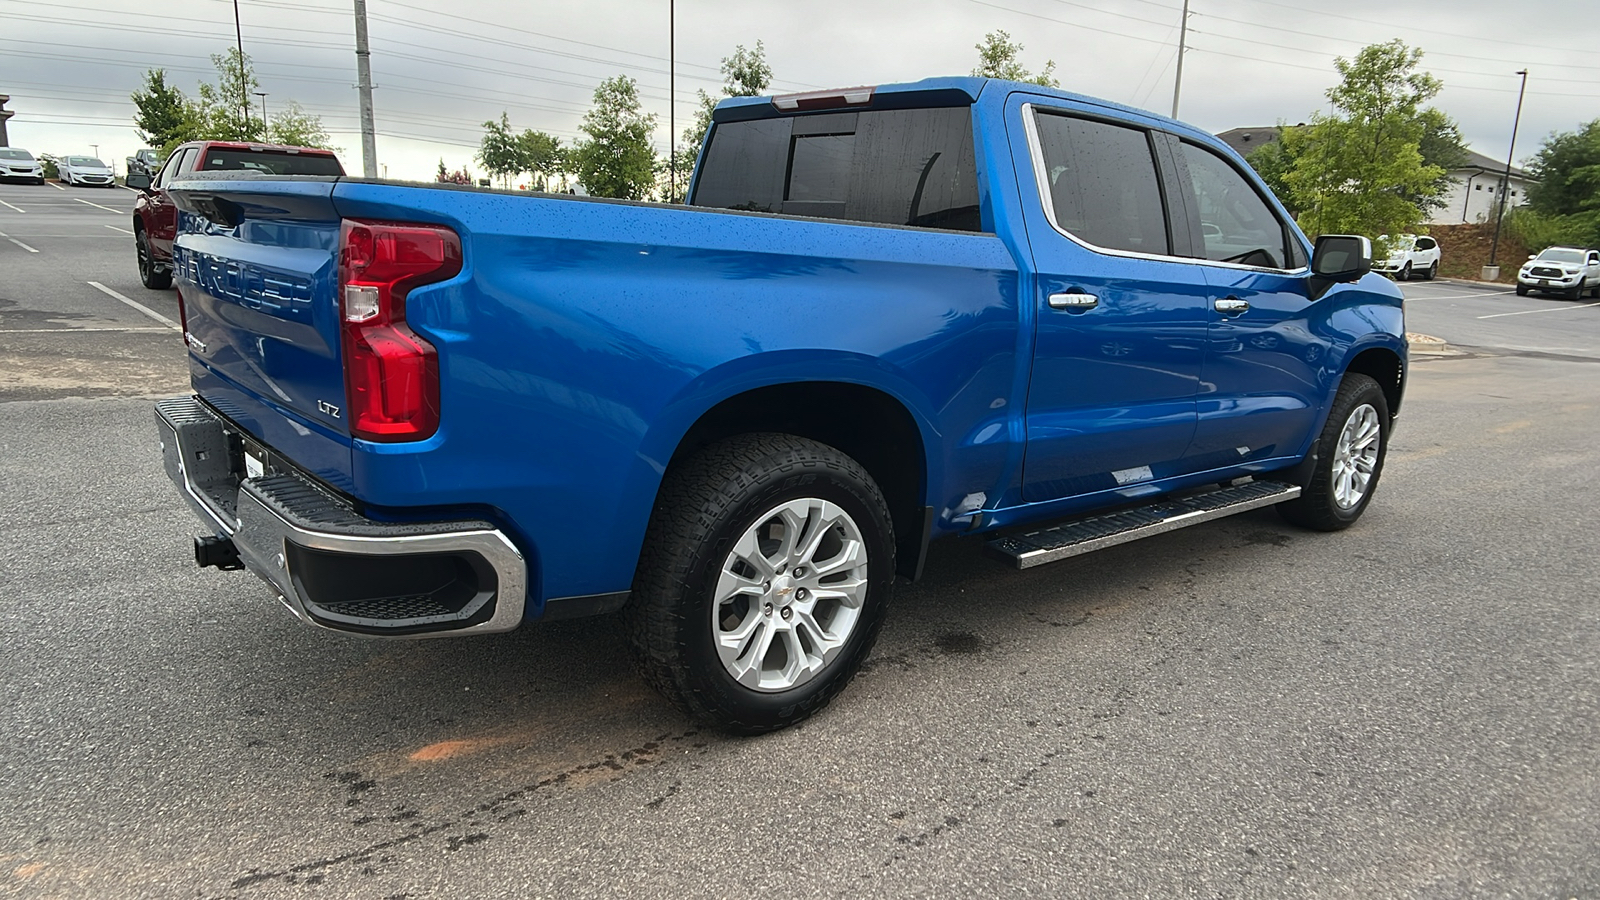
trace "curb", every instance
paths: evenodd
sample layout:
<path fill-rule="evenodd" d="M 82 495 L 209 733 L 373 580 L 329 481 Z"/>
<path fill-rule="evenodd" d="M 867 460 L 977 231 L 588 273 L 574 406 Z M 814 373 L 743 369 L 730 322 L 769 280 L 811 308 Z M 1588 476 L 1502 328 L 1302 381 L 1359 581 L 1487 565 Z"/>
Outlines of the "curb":
<path fill-rule="evenodd" d="M 1419 333 L 1407 332 L 1405 336 L 1408 344 L 1409 353 L 1419 355 L 1448 355 L 1454 352 L 1449 347 L 1448 343 L 1443 339 L 1433 336 Z"/>

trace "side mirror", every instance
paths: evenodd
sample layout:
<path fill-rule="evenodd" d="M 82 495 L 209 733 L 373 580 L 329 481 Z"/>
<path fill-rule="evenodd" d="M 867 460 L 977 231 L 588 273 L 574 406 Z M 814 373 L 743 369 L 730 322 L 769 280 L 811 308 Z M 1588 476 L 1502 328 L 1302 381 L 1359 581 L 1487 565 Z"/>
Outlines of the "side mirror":
<path fill-rule="evenodd" d="M 125 183 L 128 187 L 147 192 L 152 184 L 152 180 L 149 174 L 141 171 L 132 171 L 125 177 Z"/>
<path fill-rule="evenodd" d="M 1372 246 L 1370 240 L 1362 236 L 1352 235 L 1322 235 L 1316 239 L 1311 262 L 1312 275 L 1309 279 L 1311 300 L 1320 299 L 1334 284 L 1355 282 L 1370 272 L 1372 263 Z"/>
<path fill-rule="evenodd" d="M 1536 259 L 1536 255 L 1532 254 L 1531 254 L 1526 257 L 1530 260 Z"/>

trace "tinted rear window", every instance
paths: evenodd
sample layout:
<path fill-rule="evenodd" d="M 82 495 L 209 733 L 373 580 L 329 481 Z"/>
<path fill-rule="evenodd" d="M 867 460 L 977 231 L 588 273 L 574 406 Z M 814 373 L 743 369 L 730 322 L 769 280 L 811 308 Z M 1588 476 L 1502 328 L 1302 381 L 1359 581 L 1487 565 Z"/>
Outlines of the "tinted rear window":
<path fill-rule="evenodd" d="M 701 206 L 970 231 L 982 231 L 970 113 L 966 107 L 836 113 L 724 123 L 715 126 L 691 204 Z"/>
<path fill-rule="evenodd" d="M 208 151 L 203 167 L 203 171 L 255 171 L 263 174 L 335 176 L 344 174 L 342 167 L 336 158 L 330 155 L 310 154 L 295 154 L 280 152 L 218 148 Z"/>

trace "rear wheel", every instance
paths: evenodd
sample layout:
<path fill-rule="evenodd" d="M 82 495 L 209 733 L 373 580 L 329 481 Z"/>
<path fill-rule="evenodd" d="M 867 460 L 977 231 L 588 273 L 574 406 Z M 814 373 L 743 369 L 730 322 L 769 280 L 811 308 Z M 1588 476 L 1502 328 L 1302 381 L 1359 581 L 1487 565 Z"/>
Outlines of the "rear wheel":
<path fill-rule="evenodd" d="M 750 434 L 715 443 L 673 469 L 663 482 L 624 617 L 642 676 L 682 710 L 702 722 L 734 733 L 757 734 L 791 725 L 822 709 L 852 678 L 876 639 L 888 603 L 895 567 L 890 516 L 878 486 L 854 460 L 832 447 L 789 434 Z"/>
<path fill-rule="evenodd" d="M 141 228 L 136 230 L 136 249 L 138 268 L 141 282 L 147 289 L 160 290 L 170 288 L 172 281 L 172 273 L 168 270 L 158 269 L 153 259 L 145 230 Z"/>
<path fill-rule="evenodd" d="M 1430 266 L 1425 275 L 1426 280 L 1432 281 L 1436 279 L 1439 266 L 1438 261 L 1434 261 Z"/>
<path fill-rule="evenodd" d="M 1291 523 L 1321 531 L 1334 531 L 1349 527 L 1361 516 L 1376 489 L 1385 459 L 1390 420 L 1386 397 L 1376 381 L 1367 375 L 1347 374 L 1339 387 L 1327 421 L 1314 449 L 1316 459 L 1310 479 L 1299 498 L 1277 505 L 1280 515 Z"/>

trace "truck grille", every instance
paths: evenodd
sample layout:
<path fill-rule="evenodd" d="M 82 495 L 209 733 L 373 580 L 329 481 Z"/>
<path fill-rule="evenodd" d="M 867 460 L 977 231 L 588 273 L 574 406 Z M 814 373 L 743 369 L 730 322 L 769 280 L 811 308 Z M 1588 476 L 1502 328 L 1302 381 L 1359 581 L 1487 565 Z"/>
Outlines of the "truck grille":
<path fill-rule="evenodd" d="M 1549 267 L 1535 267 L 1530 270 L 1530 274 L 1535 277 L 1550 278 L 1558 278 L 1563 276 L 1562 271 L 1558 269 Z"/>

